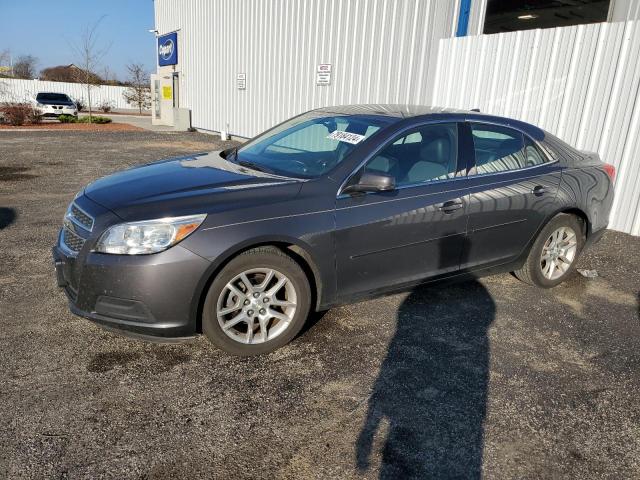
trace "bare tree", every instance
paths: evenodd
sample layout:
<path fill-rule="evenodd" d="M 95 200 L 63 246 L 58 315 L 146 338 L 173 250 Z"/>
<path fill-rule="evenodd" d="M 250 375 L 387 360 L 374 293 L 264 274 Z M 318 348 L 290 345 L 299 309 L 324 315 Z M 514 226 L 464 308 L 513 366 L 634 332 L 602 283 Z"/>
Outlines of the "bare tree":
<path fill-rule="evenodd" d="M 124 85 L 118 78 L 116 73 L 107 66 L 105 65 L 103 68 L 100 76 L 103 78 L 104 84 L 109 85 L 119 86 Z"/>
<path fill-rule="evenodd" d="M 13 65 L 13 77 L 21 79 L 34 79 L 36 76 L 36 67 L 38 62 L 37 58 L 31 55 L 20 55 L 16 60 Z"/>
<path fill-rule="evenodd" d="M 142 113 L 143 109 L 148 110 L 151 106 L 150 82 L 150 78 L 143 65 L 141 64 L 132 63 L 127 66 L 129 76 L 127 82 L 129 86 L 122 95 L 129 104 L 137 106 L 139 108 L 139 112 Z"/>
<path fill-rule="evenodd" d="M 114 75 L 108 65 L 104 65 L 102 68 L 100 75 L 103 80 L 104 80 L 105 84 L 109 84 L 109 83 L 114 77 Z"/>
<path fill-rule="evenodd" d="M 96 71 L 101 59 L 105 56 L 109 49 L 110 45 L 105 46 L 100 44 L 98 33 L 98 28 L 105 16 L 102 16 L 95 24 L 87 26 L 81 34 L 80 38 L 78 43 L 71 45 L 78 58 L 78 69 L 77 74 L 81 83 L 85 85 L 87 93 L 87 100 L 89 112 L 89 121 L 92 122 L 92 113 L 91 90 L 92 86 L 96 85 L 96 80 L 97 76 L 92 72 Z"/>

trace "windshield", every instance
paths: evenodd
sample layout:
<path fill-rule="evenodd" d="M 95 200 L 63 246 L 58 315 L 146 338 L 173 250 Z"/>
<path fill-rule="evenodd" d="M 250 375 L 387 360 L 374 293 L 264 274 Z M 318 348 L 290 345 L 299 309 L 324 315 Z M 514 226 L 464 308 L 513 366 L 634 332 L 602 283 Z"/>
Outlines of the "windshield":
<path fill-rule="evenodd" d="M 392 123 L 395 119 L 382 115 L 338 115 L 330 112 L 312 111 L 294 118 L 268 131 L 239 148 L 234 162 L 251 168 L 281 175 L 308 178 L 317 177 L 327 172 L 341 161 L 363 141 L 373 135 L 386 125 Z"/>
<path fill-rule="evenodd" d="M 38 93 L 36 99 L 38 101 L 49 101 L 66 102 L 70 102 L 69 98 L 66 94 L 56 93 Z"/>

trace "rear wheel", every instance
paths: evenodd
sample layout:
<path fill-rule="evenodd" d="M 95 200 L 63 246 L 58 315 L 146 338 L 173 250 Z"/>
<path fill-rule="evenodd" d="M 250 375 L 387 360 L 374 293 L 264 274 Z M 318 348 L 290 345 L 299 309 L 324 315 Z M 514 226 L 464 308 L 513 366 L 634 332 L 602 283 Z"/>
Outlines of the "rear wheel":
<path fill-rule="evenodd" d="M 527 283 L 544 288 L 551 288 L 564 281 L 572 272 L 584 244 L 584 238 L 581 220 L 573 215 L 565 214 L 559 214 L 550 221 L 541 231 L 531 249 L 528 257 L 522 268 L 514 272 L 517 278 Z"/>
<path fill-rule="evenodd" d="M 222 349 L 232 354 L 246 356 L 271 352 L 289 342 L 300 331 L 306 320 L 309 312 L 311 295 L 309 283 L 304 272 L 294 259 L 274 247 L 261 247 L 243 253 L 235 258 L 224 267 L 212 284 L 205 300 L 202 323 L 203 331 L 210 341 Z"/>

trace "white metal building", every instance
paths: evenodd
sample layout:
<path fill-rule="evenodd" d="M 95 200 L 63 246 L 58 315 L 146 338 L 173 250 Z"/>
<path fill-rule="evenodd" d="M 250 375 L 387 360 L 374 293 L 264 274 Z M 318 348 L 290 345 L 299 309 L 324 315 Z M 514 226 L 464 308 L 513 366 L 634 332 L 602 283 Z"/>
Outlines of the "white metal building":
<path fill-rule="evenodd" d="M 155 0 L 155 16 L 159 50 L 157 75 L 152 77 L 154 123 L 192 125 L 201 130 L 250 137 L 293 115 L 321 106 L 360 103 L 410 103 L 469 108 L 530 121 L 552 132 L 579 148 L 598 151 L 604 160 L 615 165 L 618 171 L 612 228 L 640 236 L 640 0 L 387 0 Z"/>

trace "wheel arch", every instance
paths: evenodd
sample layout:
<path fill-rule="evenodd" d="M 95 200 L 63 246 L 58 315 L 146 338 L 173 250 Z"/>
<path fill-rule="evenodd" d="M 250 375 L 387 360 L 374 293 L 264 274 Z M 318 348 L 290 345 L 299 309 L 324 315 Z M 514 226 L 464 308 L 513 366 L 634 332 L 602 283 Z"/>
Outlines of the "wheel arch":
<path fill-rule="evenodd" d="M 589 219 L 585 212 L 575 207 L 560 208 L 544 220 L 518 259 L 512 272 L 517 278 L 526 283 L 544 288 L 550 288 L 562 282 L 570 270 L 574 267 L 581 250 L 578 249 L 567 270 L 563 271 L 560 276 L 555 279 L 547 277 L 541 278 L 545 274 L 540 272 L 540 253 L 532 257 L 537 242 L 541 240 L 542 244 L 536 248 L 543 248 L 548 239 L 549 232 L 553 232 L 554 230 L 549 229 L 543 238 L 541 235 L 552 222 L 559 217 L 564 217 L 565 219 L 574 218 L 574 222 L 578 223 L 578 228 L 583 231 L 575 234 L 582 237 L 582 248 L 584 248 L 591 232 L 591 228 Z M 562 220 L 560 224 L 564 223 L 568 220 Z M 536 263 L 535 267 L 532 266 L 532 262 Z M 558 228 L 557 224 L 551 228 Z"/>
<path fill-rule="evenodd" d="M 206 295 L 211 284 L 219 273 L 231 260 L 244 252 L 256 248 L 270 246 L 277 248 L 291 256 L 300 266 L 307 277 L 312 295 L 311 302 L 312 307 L 315 311 L 320 308 L 324 286 L 318 265 L 312 254 L 310 246 L 298 239 L 284 236 L 266 237 L 253 239 L 236 245 L 223 253 L 215 260 L 203 275 L 194 295 L 190 314 L 195 321 L 196 332 L 202 333 L 202 312 Z"/>
<path fill-rule="evenodd" d="M 565 207 L 557 210 L 546 218 L 531 237 L 524 248 L 520 253 L 514 263 L 516 266 L 524 264 L 528 256 L 530 251 L 541 232 L 545 228 L 547 224 L 560 214 L 568 214 L 573 215 L 580 219 L 583 226 L 583 234 L 586 241 L 592 233 L 591 228 L 591 223 L 586 213 L 581 209 L 577 207 Z"/>
<path fill-rule="evenodd" d="M 588 239 L 592 232 L 592 226 L 588 216 L 584 211 L 579 208 L 575 207 L 568 207 L 570 208 L 565 208 L 558 211 L 545 222 L 545 225 L 559 214 L 568 214 L 573 215 L 577 217 L 581 220 L 583 227 L 583 233 L 585 240 Z"/>

